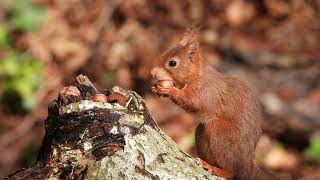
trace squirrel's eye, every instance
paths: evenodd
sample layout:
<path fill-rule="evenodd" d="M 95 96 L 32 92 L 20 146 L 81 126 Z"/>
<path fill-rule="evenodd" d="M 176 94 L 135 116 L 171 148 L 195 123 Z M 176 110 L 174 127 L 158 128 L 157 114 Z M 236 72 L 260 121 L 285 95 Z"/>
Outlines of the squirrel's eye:
<path fill-rule="evenodd" d="M 170 68 L 171 67 L 175 67 L 177 64 L 178 63 L 174 60 L 170 60 L 169 63 Z"/>

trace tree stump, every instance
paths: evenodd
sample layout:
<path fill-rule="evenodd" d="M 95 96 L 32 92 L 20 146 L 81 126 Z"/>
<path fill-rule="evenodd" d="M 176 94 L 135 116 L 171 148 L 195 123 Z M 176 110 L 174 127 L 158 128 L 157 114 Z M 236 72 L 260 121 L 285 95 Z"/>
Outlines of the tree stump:
<path fill-rule="evenodd" d="M 57 100 L 53 101 L 49 107 L 48 116 L 45 122 L 46 128 L 46 132 L 41 149 L 38 156 L 37 162 L 31 167 L 27 169 L 21 169 L 8 176 L 7 179 L 213 179 L 222 179 L 218 177 L 210 175 L 207 171 L 198 166 L 195 160 L 179 149 L 175 143 L 166 135 L 162 132 L 153 120 L 148 111 L 142 98 L 135 92 L 122 89 L 117 87 L 107 90 L 98 91 L 86 76 L 79 75 L 77 78 L 78 83 L 77 87 L 72 86 L 66 87 L 61 91 Z"/>

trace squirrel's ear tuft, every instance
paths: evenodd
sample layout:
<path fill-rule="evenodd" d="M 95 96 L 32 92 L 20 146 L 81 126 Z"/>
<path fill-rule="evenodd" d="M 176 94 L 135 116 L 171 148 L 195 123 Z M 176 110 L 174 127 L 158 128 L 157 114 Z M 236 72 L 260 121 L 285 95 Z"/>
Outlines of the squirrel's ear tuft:
<path fill-rule="evenodd" d="M 184 46 L 188 45 L 188 44 L 196 42 L 198 43 L 199 35 L 199 29 L 195 27 L 189 27 L 191 28 L 187 28 L 185 32 L 184 33 L 184 34 L 179 43 L 179 45 Z"/>
<path fill-rule="evenodd" d="M 182 38 L 179 43 L 179 45 L 183 46 L 187 50 L 186 52 L 188 55 L 188 59 L 193 62 L 196 54 L 198 54 L 199 50 L 199 29 L 194 27 L 191 27 L 186 30 Z"/>

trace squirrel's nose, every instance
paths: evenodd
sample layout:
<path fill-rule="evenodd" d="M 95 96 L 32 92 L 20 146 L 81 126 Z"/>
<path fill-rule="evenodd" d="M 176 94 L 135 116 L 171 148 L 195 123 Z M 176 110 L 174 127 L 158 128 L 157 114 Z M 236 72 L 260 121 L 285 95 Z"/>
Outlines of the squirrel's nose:
<path fill-rule="evenodd" d="M 151 70 L 151 74 L 154 79 L 159 80 L 168 80 L 172 81 L 173 80 L 171 76 L 164 68 L 160 67 L 155 67 Z"/>

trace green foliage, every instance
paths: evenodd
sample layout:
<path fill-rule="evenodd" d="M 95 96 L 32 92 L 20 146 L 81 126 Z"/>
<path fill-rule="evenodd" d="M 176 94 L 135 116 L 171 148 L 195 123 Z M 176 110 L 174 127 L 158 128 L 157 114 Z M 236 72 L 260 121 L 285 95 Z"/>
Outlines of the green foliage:
<path fill-rule="evenodd" d="M 42 67 L 41 63 L 37 60 L 21 54 L 14 51 L 11 51 L 0 63 L 0 76 L 2 79 L 4 86 L 4 92 L 9 92 L 18 94 L 22 100 L 21 104 L 24 110 L 31 111 L 34 107 L 36 102 L 35 101 L 34 92 L 39 88 L 43 81 L 42 74 Z"/>
<path fill-rule="evenodd" d="M 186 148 L 190 148 L 194 146 L 195 146 L 195 137 L 194 132 L 191 132 L 189 133 L 182 137 L 182 138 L 179 143 L 182 147 Z"/>
<path fill-rule="evenodd" d="M 264 161 L 264 156 L 260 154 L 256 154 L 255 157 L 255 162 L 259 165 L 263 165 Z"/>
<path fill-rule="evenodd" d="M 116 73 L 115 71 L 109 71 L 105 73 L 104 76 L 105 81 L 110 85 L 113 85 L 115 83 Z"/>
<path fill-rule="evenodd" d="M 32 31 L 36 30 L 45 17 L 45 10 L 38 6 L 32 4 L 30 0 L 15 0 L 10 11 L 9 22 L 0 23 L 0 47 L 3 52 L 0 58 L 0 96 L 2 99 L 13 96 L 18 98 L 22 102 L 18 102 L 24 111 L 31 111 L 35 107 L 36 103 L 35 92 L 42 83 L 43 79 L 42 74 L 42 65 L 38 60 L 21 53 L 10 44 L 10 32 L 8 27 L 13 27 L 18 30 L 23 31 Z"/>
<path fill-rule="evenodd" d="M 194 134 L 196 133 L 193 132 L 188 133 L 186 136 L 183 137 L 183 138 L 186 142 L 192 146 L 195 146 L 195 141 L 196 143 L 195 139 L 195 135 Z"/>
<path fill-rule="evenodd" d="M 30 167 L 36 162 L 36 160 L 38 152 L 38 148 L 32 143 L 31 143 L 26 146 L 24 151 L 23 154 L 22 158 L 22 162 L 25 166 Z"/>
<path fill-rule="evenodd" d="M 6 26 L 5 25 L 5 24 L 0 23 L 0 47 L 8 47 L 9 43 L 9 33 Z"/>
<path fill-rule="evenodd" d="M 41 7 L 35 5 L 30 2 L 30 0 L 15 0 L 12 11 L 11 12 L 10 22 L 19 30 L 24 31 L 35 31 L 42 22 L 44 21 L 45 17 L 45 10 Z"/>
<path fill-rule="evenodd" d="M 276 149 L 280 151 L 285 151 L 285 149 L 284 145 L 280 143 L 276 143 L 275 146 Z"/>
<path fill-rule="evenodd" d="M 311 139 L 311 142 L 309 146 L 305 151 L 305 155 L 312 160 L 314 160 L 320 162 L 320 137 L 315 138 Z"/>

